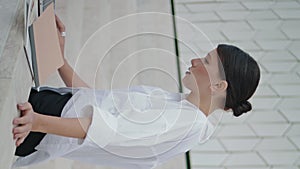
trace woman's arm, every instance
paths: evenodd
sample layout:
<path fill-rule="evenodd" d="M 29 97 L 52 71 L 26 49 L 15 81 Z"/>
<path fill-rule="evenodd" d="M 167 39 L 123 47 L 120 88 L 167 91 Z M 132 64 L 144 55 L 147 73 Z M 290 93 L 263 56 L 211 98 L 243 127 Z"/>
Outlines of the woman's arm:
<path fill-rule="evenodd" d="M 21 117 L 18 117 L 13 120 L 13 124 L 16 125 L 13 129 L 13 135 L 16 140 L 16 146 L 19 146 L 25 139 L 28 135 L 30 131 L 54 134 L 62 136 L 78 138 L 85 138 L 88 129 L 91 123 L 91 118 L 66 118 L 56 117 L 39 114 L 33 111 L 31 104 L 28 102 L 16 105 L 21 112 Z"/>
<path fill-rule="evenodd" d="M 58 69 L 59 74 L 62 79 L 67 87 L 86 87 L 90 88 L 74 71 L 70 65 L 68 63 L 66 59 L 64 59 L 64 65 Z"/>
<path fill-rule="evenodd" d="M 68 88 L 69 87 L 86 87 L 90 88 L 74 71 L 70 65 L 68 63 L 64 56 L 65 38 L 65 36 L 62 36 L 62 32 L 65 32 L 65 27 L 63 23 L 59 18 L 58 16 L 55 16 L 56 20 L 57 30 L 59 41 L 60 47 L 64 62 L 64 65 L 58 69 L 58 71 L 62 79 Z"/>
<path fill-rule="evenodd" d="M 34 113 L 35 119 L 36 121 L 35 128 L 32 128 L 32 131 L 46 133 L 58 135 L 68 137 L 81 138 L 85 138 L 86 134 L 86 133 L 91 122 L 91 118 L 64 118 L 52 116 L 42 115 L 43 114 Z"/>

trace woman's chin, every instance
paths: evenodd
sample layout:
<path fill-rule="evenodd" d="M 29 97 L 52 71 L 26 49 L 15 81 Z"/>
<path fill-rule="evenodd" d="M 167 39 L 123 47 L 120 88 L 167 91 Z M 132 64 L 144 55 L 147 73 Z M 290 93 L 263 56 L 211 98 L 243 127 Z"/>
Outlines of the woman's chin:
<path fill-rule="evenodd" d="M 186 80 L 187 76 L 186 74 L 182 79 L 181 81 L 184 87 L 186 87 L 186 86 L 187 78 Z"/>
<path fill-rule="evenodd" d="M 183 78 L 182 81 L 183 87 L 185 87 L 185 88 L 190 90 L 190 85 L 188 84 L 188 80 L 187 82 L 185 78 Z"/>
<path fill-rule="evenodd" d="M 189 77 L 187 76 L 191 76 L 191 74 L 187 72 L 183 75 L 185 76 L 181 79 L 183 80 L 187 78 Z"/>

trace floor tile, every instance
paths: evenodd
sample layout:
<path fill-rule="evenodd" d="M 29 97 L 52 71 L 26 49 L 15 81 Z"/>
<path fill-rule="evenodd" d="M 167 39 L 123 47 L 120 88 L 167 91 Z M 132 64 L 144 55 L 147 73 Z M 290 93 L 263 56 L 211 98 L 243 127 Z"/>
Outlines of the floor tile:
<path fill-rule="evenodd" d="M 266 62 L 262 63 L 267 70 L 268 72 L 277 73 L 286 73 L 291 71 L 297 64 L 297 62 L 294 62 L 291 61 L 287 62 L 282 62 L 284 63 L 276 62 Z"/>
<path fill-rule="evenodd" d="M 257 51 L 261 50 L 261 47 L 256 43 L 252 41 L 232 41 L 232 45 L 233 44 L 238 47 L 242 49 L 242 50 L 249 51 L 253 51 L 251 50 Z"/>
<path fill-rule="evenodd" d="M 285 19 L 300 19 L 300 11 L 296 9 L 275 9 L 274 12 L 278 15 L 279 15 L 280 18 Z"/>
<path fill-rule="evenodd" d="M 256 41 L 260 46 L 263 49 L 268 51 L 269 50 L 283 50 L 287 48 L 289 46 L 290 42 L 289 40 L 279 40 L 273 41 L 275 40 L 256 40 Z"/>
<path fill-rule="evenodd" d="M 227 38 L 228 39 L 237 41 L 242 40 L 250 40 L 254 37 L 255 33 L 254 31 L 243 31 L 229 30 L 226 30 L 222 31 Z"/>
<path fill-rule="evenodd" d="M 226 169 L 223 167 L 202 167 L 192 166 L 192 169 Z"/>
<path fill-rule="evenodd" d="M 272 19 L 276 19 L 278 18 L 277 15 L 270 10 L 254 10 L 256 11 L 251 11 L 251 12 L 247 17 L 248 20 L 259 20 Z"/>
<path fill-rule="evenodd" d="M 256 90 L 255 93 L 256 96 L 260 96 L 271 97 L 277 96 L 278 94 L 276 90 L 274 91 L 270 86 L 266 85 L 259 85 Z"/>
<path fill-rule="evenodd" d="M 272 87 L 276 92 L 277 93 L 281 96 L 299 96 L 300 94 L 300 88 L 299 84 L 297 85 L 298 84 L 292 85 L 293 84 L 288 85 L 288 84 L 283 85 L 277 84 L 279 85 L 275 84 L 272 84 Z"/>
<path fill-rule="evenodd" d="M 282 101 L 276 106 L 280 109 L 287 108 L 292 109 L 296 109 L 300 108 L 299 102 L 299 98 L 295 97 L 297 98 L 282 98 Z"/>
<path fill-rule="evenodd" d="M 221 30 L 222 29 L 221 27 L 221 23 L 219 22 L 202 22 L 200 23 L 195 23 L 195 24 L 200 30 L 205 31 L 217 30 Z"/>
<path fill-rule="evenodd" d="M 289 122 L 300 122 L 300 118 L 299 113 L 300 113 L 299 109 L 290 109 L 284 108 L 286 109 L 282 109 L 280 110 L 285 117 L 286 117 Z"/>
<path fill-rule="evenodd" d="M 296 137 L 297 135 L 297 137 L 300 136 L 300 131 L 299 133 L 300 129 L 300 124 L 295 123 L 297 124 L 292 124 L 290 128 L 288 130 L 285 135 L 288 136 Z"/>
<path fill-rule="evenodd" d="M 288 72 L 286 73 L 278 74 L 274 74 L 270 77 L 269 82 L 269 83 L 274 84 L 299 84 L 300 82 L 300 78 L 296 73 L 292 73 Z"/>
<path fill-rule="evenodd" d="M 222 20 L 230 21 L 234 21 L 243 20 L 251 13 L 248 11 L 219 11 L 215 12 L 219 15 L 217 16 L 221 16 L 219 17 L 223 19 Z"/>
<path fill-rule="evenodd" d="M 287 122 L 283 116 L 277 111 L 273 110 L 268 110 L 270 111 L 254 111 L 252 112 L 250 117 L 248 117 L 247 122 L 250 123 L 264 123 L 281 122 Z"/>
<path fill-rule="evenodd" d="M 300 31 L 297 29 L 286 29 L 282 31 L 286 34 L 289 39 L 294 39 L 292 40 L 296 39 L 300 39 L 300 34 L 299 36 Z"/>
<path fill-rule="evenodd" d="M 225 160 L 228 155 L 225 153 L 208 153 L 204 154 L 196 153 L 191 153 L 191 164 L 194 165 L 212 166 L 218 166 Z"/>
<path fill-rule="evenodd" d="M 255 133 L 246 125 L 241 124 L 237 125 L 226 125 L 221 127 L 220 131 L 217 136 L 220 137 L 251 137 L 256 136 Z"/>
<path fill-rule="evenodd" d="M 289 137 L 292 142 L 298 147 L 298 151 L 300 148 L 300 136 L 291 136 Z"/>
<path fill-rule="evenodd" d="M 294 163 L 299 157 L 300 153 L 295 151 L 284 151 L 272 152 L 262 151 L 258 153 L 269 163 L 267 164 L 274 165 L 290 165 Z"/>
<path fill-rule="evenodd" d="M 272 6 L 272 9 L 294 9 L 292 8 L 300 9 L 300 4 L 295 1 L 285 1 L 287 2 L 283 1 L 279 1 L 275 2 Z"/>
<path fill-rule="evenodd" d="M 261 151 L 264 150 L 294 150 L 297 148 L 286 138 L 264 138 L 263 140 L 256 145 L 255 150 Z"/>
<path fill-rule="evenodd" d="M 247 22 L 256 30 L 277 30 L 280 26 L 282 21 L 281 21 L 277 19 L 268 20 L 270 19 L 266 20 L 248 20 Z M 288 27 L 290 27 L 289 24 Z M 286 24 L 288 24 L 287 22 Z"/>
<path fill-rule="evenodd" d="M 275 2 L 267 1 L 253 1 L 255 2 L 247 1 L 249 2 L 245 1 L 247 2 L 242 2 L 245 7 L 246 5 L 247 9 L 256 10 L 269 9 L 274 3 Z"/>
<path fill-rule="evenodd" d="M 296 61 L 297 59 L 291 52 L 285 51 L 268 51 L 270 52 L 265 52 L 263 56 L 260 60 L 260 61 L 264 63 L 265 62 L 275 62 L 292 61 Z"/>
<path fill-rule="evenodd" d="M 221 11 L 219 10 L 225 11 L 230 10 L 243 10 L 246 8 L 241 5 L 241 4 L 237 2 L 233 2 L 221 3 L 216 2 L 214 3 L 205 3 L 191 4 L 187 5 L 192 12 L 213 11 L 211 10 L 217 11 Z"/>
<path fill-rule="evenodd" d="M 264 166 L 265 164 L 263 160 L 255 153 L 248 152 L 250 153 L 234 153 L 230 154 L 226 160 L 225 159 L 224 165 L 227 166 L 245 166 L 249 165 L 254 166 Z"/>
<path fill-rule="evenodd" d="M 249 23 L 245 21 L 227 21 L 225 22 L 219 22 L 220 24 L 220 30 L 226 30 L 233 31 L 231 30 L 240 31 L 251 31 L 252 29 L 250 25 L 251 24 L 247 24 Z"/>
<path fill-rule="evenodd" d="M 203 144 L 195 146 L 192 150 L 192 151 L 196 153 L 196 152 L 201 153 L 204 151 L 204 152 L 207 151 L 212 152 L 216 151 L 219 152 L 223 152 L 225 151 L 223 147 L 217 139 L 211 139 L 209 140 Z"/>
<path fill-rule="evenodd" d="M 261 139 L 255 138 L 235 138 L 237 139 L 231 138 L 225 138 L 220 140 L 225 147 L 226 150 L 229 151 L 251 151 L 260 140 Z"/>
<path fill-rule="evenodd" d="M 223 124 L 225 125 L 230 124 L 244 124 L 246 120 L 247 120 L 250 115 L 251 117 L 252 112 L 250 112 L 252 111 L 248 112 L 242 115 L 243 116 L 235 117 L 232 112 L 224 113 L 222 117 L 222 119 L 220 123 L 220 124 L 224 125 Z"/>
<path fill-rule="evenodd" d="M 284 166 L 278 167 L 276 166 L 271 169 L 299 169 L 299 168 L 295 166 L 291 166 L 287 165 L 288 166 Z"/>
<path fill-rule="evenodd" d="M 271 169 L 271 167 L 261 167 L 263 166 L 257 167 L 252 167 L 254 166 L 250 167 L 246 166 L 247 167 L 243 166 L 233 167 L 229 166 L 231 167 L 226 167 L 226 169 Z"/>
<path fill-rule="evenodd" d="M 281 21 L 282 23 L 280 27 L 282 30 L 289 29 L 294 29 L 300 26 L 300 23 L 298 19 L 294 20 L 283 20 Z"/>
<path fill-rule="evenodd" d="M 218 21 L 221 19 L 213 12 L 202 12 L 204 13 L 200 13 L 194 14 L 186 13 L 178 14 L 177 17 L 181 17 L 191 22 L 195 23 L 205 21 Z"/>
<path fill-rule="evenodd" d="M 255 124 L 251 123 L 250 125 L 253 129 L 257 135 L 258 136 L 262 136 L 260 137 L 267 136 L 283 136 L 283 135 L 290 125 L 286 123 L 280 123 L 274 124 L 270 123 L 260 124 Z"/>
<path fill-rule="evenodd" d="M 258 110 L 270 110 L 274 108 L 279 102 L 281 99 L 277 97 L 263 98 L 253 97 L 255 98 L 250 99 L 250 103 L 253 104 L 253 109 Z"/>
<path fill-rule="evenodd" d="M 261 72 L 261 75 L 259 84 L 262 85 L 268 85 L 270 81 L 269 81 L 272 77 L 272 73 L 266 72 Z M 260 68 L 261 70 L 261 67 Z"/>
<path fill-rule="evenodd" d="M 279 30 L 259 30 L 258 32 L 257 30 L 253 39 L 258 40 L 258 39 L 265 40 L 285 40 L 289 38 Z"/>
<path fill-rule="evenodd" d="M 294 56 L 298 58 L 299 61 L 300 59 L 300 51 L 299 47 L 300 41 L 296 40 L 298 41 L 294 41 L 289 45 L 288 49 Z"/>
<path fill-rule="evenodd" d="M 186 6 L 187 5 L 181 4 L 175 4 L 175 9 L 176 13 L 179 13 L 184 12 L 182 13 L 187 12 L 188 12 L 188 10 Z"/>

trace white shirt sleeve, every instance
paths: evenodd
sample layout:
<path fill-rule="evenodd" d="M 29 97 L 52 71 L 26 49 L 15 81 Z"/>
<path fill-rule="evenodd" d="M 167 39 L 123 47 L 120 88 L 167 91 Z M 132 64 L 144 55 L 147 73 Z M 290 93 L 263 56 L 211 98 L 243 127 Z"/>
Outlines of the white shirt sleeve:
<path fill-rule="evenodd" d="M 196 112 L 188 108 L 176 109 L 177 108 L 170 109 L 170 108 L 162 110 L 154 109 L 148 110 L 142 114 L 139 112 L 133 110 L 129 111 L 123 111 L 125 112 L 117 117 L 94 106 L 89 108 L 93 113 L 92 122 L 87 133 L 86 142 L 92 142 L 109 152 L 122 156 L 138 158 L 152 157 L 165 152 L 179 144 L 184 139 L 193 134 L 201 132 L 202 128 L 205 124 L 205 118 L 197 110 Z"/>
<path fill-rule="evenodd" d="M 91 105 L 84 107 L 83 111 L 92 116 L 92 121 L 88 129 L 87 134 L 85 140 L 87 140 L 91 141 L 95 143 L 102 148 L 104 147 L 111 142 L 114 138 L 116 134 L 117 122 L 117 118 L 110 113 L 100 109 L 97 106 Z"/>

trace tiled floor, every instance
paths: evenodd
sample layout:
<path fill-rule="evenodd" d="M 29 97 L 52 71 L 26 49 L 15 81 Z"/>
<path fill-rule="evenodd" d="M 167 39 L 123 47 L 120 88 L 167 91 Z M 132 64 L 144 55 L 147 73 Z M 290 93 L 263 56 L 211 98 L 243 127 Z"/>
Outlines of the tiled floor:
<path fill-rule="evenodd" d="M 296 169 L 300 168 L 300 113 L 299 109 L 300 97 L 300 54 L 299 50 L 300 44 L 300 1 L 294 0 L 281 1 L 277 0 L 239 0 L 235 1 L 231 0 L 213 0 L 209 1 L 193 0 L 175 0 L 176 4 L 176 16 L 183 17 L 192 23 L 184 24 L 179 20 L 178 29 L 179 38 L 186 43 L 190 48 L 194 49 L 194 53 L 181 43 L 180 46 L 180 54 L 182 61 L 182 74 L 186 69 L 185 64 L 193 57 L 199 56 L 201 57 L 219 43 L 228 43 L 236 45 L 247 51 L 259 62 L 262 72 L 262 77 L 260 85 L 255 95 L 251 100 L 254 110 L 240 118 L 235 118 L 229 114 L 225 115 L 218 129 L 212 139 L 203 145 L 199 145 L 191 151 L 192 169 Z M 204 35 L 200 36 L 201 30 L 208 38 L 206 39 Z M 193 24 L 197 28 L 192 28 Z"/>

